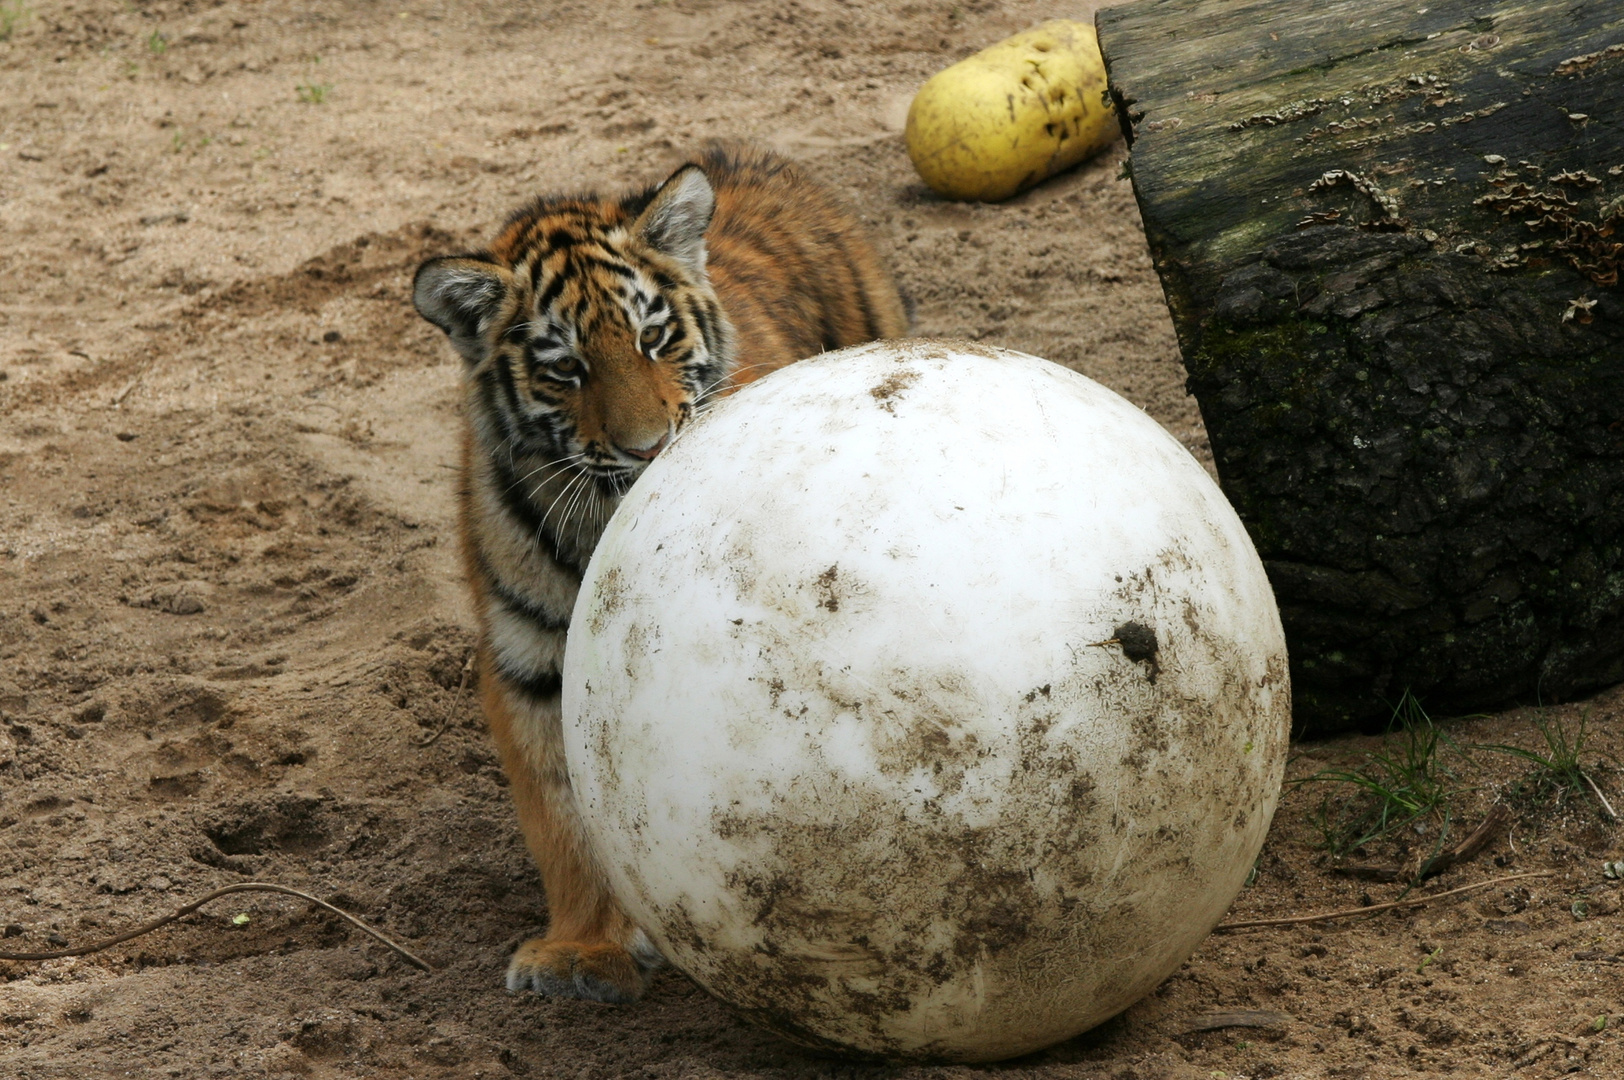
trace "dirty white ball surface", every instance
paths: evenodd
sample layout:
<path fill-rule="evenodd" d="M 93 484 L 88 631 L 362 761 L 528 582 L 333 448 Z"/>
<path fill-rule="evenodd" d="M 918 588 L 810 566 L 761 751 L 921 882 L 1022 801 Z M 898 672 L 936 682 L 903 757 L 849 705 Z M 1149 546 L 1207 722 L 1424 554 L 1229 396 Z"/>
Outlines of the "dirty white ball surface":
<path fill-rule="evenodd" d="M 844 349 L 776 372 L 717 405 L 654 462 L 619 507 L 594 555 L 575 609 L 564 668 L 564 727 L 569 768 L 592 845 L 623 904 L 675 965 L 743 1015 L 805 1045 L 901 1059 L 992 1061 L 1061 1041 L 1121 1011 L 1170 975 L 1225 913 L 1261 848 L 1281 784 L 1290 717 L 1285 645 L 1271 589 L 1243 526 L 1201 465 L 1142 411 L 1085 377 L 1031 356 L 964 343 L 915 340 Z"/>

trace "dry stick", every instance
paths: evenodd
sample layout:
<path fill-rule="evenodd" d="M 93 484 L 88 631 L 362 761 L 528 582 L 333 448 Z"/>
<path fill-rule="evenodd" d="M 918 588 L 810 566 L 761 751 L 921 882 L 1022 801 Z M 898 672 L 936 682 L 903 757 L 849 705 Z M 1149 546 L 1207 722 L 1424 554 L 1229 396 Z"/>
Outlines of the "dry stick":
<path fill-rule="evenodd" d="M 1598 799 L 1610 819 L 1615 822 L 1619 820 L 1618 815 L 1610 803 L 1591 777 L 1586 773 L 1580 770 L 1580 776 L 1584 779 Z"/>
<path fill-rule="evenodd" d="M 1369 880 L 1388 882 L 1406 880 L 1413 885 L 1473 858 L 1489 845 L 1498 829 L 1511 820 L 1510 810 L 1503 804 L 1496 804 L 1475 831 L 1455 847 L 1436 854 L 1430 858 L 1416 860 L 1406 867 L 1372 865 L 1364 864 L 1332 867 L 1334 873 Z"/>
<path fill-rule="evenodd" d="M 448 730 L 468 681 L 473 666 L 474 654 L 470 653 L 463 666 L 461 679 L 456 693 L 438 729 L 430 736 L 413 744 L 418 748 L 425 748 L 433 744 Z"/>
<path fill-rule="evenodd" d="M 1439 893 L 1364 907 L 1335 911 L 1312 915 L 1219 924 L 1214 928 L 1214 932 L 1309 923 L 1376 913 L 1383 911 L 1415 906 L 1514 880 L 1554 876 L 1557 871 L 1541 871 L 1524 873 L 1496 878 Z"/>
<path fill-rule="evenodd" d="M 285 894 L 306 900 L 338 915 L 391 949 L 412 965 L 426 972 L 435 970 L 430 964 L 352 914 L 314 896 L 292 888 L 268 882 L 245 882 L 226 886 L 213 891 L 167 915 L 129 931 L 88 945 L 40 953 L 0 953 L 0 961 L 38 961 L 92 954 L 139 936 L 144 935 L 180 919 L 213 900 L 228 894 L 247 891 L 261 891 Z"/>
<path fill-rule="evenodd" d="M 1511 821 L 1511 811 L 1504 803 L 1496 803 L 1475 831 L 1455 847 L 1421 864 L 1415 881 L 1434 876 L 1460 863 L 1468 861 L 1480 853 L 1491 843 L 1498 828 Z"/>

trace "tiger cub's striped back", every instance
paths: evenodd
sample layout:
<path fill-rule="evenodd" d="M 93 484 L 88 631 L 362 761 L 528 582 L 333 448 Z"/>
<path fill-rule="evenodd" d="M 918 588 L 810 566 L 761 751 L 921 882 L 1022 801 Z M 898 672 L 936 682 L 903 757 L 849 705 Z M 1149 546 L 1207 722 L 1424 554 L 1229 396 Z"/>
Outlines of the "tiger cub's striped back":
<path fill-rule="evenodd" d="M 651 188 L 616 199 L 541 197 L 512 216 L 489 250 L 427 261 L 417 272 L 413 298 L 420 313 L 445 331 L 468 365 L 461 515 L 465 558 L 480 623 L 480 673 L 484 707 L 511 783 L 523 831 L 542 872 L 551 918 L 548 935 L 521 945 L 508 971 L 509 988 L 618 1001 L 638 997 L 657 955 L 615 904 L 583 843 L 563 761 L 557 701 L 564 639 L 582 572 L 609 516 L 632 481 L 709 399 L 816 352 L 907 333 L 905 305 L 855 219 L 792 164 L 765 151 L 734 148 L 708 151 Z"/>

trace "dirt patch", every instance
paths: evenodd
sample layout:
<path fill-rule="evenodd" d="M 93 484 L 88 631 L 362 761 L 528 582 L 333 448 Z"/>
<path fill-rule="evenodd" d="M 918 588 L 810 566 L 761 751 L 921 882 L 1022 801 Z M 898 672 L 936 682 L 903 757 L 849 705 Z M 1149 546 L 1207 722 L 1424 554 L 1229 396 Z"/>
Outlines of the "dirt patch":
<path fill-rule="evenodd" d="M 0 50 L 0 685 L 0 926 L 15 951 L 89 941 L 165 913 L 205 890 L 256 876 L 317 893 L 362 915 L 441 967 L 425 977 L 333 918 L 285 898 L 245 894 L 98 956 L 0 968 L 0 1071 L 9 1076 L 816 1077 L 842 1068 L 742 1022 L 669 969 L 634 1009 L 510 996 L 500 988 L 508 951 L 545 925 L 545 909 L 471 691 L 457 692 L 472 643 L 453 517 L 461 363 L 410 307 L 410 272 L 423 257 L 475 247 L 533 193 L 646 183 L 709 137 L 754 137 L 801 161 L 857 209 L 916 305 L 919 333 L 1019 349 L 1066 364 L 1127 395 L 1209 462 L 1118 149 L 996 207 L 940 202 L 912 175 L 899 135 L 909 96 L 936 69 L 1055 13 L 1040 3 L 932 0 L 895 7 L 812 0 L 767 5 L 691 0 L 620 5 L 408 4 L 69 0 L 35 5 Z M 1428 888 L 1536 868 L 1558 875 L 1365 921 L 1213 937 L 1154 994 L 1093 1033 L 1007 1067 L 852 1071 L 886 1077 L 1386 1077 L 1421 1072 L 1538 1076 L 1616 1071 L 1620 937 L 1616 833 L 1577 795 L 1522 804 L 1512 833 Z M 1317 846 L 1321 787 L 1290 787 L 1266 850 L 1232 918 L 1283 915 L 1395 897 L 1402 888 L 1339 876 Z M 1624 699 L 1616 692 L 1543 715 L 1590 727 L 1589 763 L 1618 753 Z M 1544 745 L 1521 711 L 1452 728 L 1458 742 Z M 1522 766 L 1504 756 L 1452 810 L 1455 830 L 1481 819 L 1486 798 L 1518 784 Z M 1375 743 L 1354 738 L 1300 748 L 1294 777 L 1358 760 Z M 996 934 L 1005 885 L 965 881 L 961 898 Z M 1191 1018 L 1250 1009 L 1286 1016 L 1270 1026 L 1201 1028 Z M 1441 818 L 1399 838 L 1408 850 L 1436 842 Z M 1377 846 L 1359 859 L 1400 864 L 1412 853 Z M 1618 803 L 1619 775 L 1598 767 L 1595 776 Z"/>
<path fill-rule="evenodd" d="M 895 414 L 895 405 L 893 400 L 917 380 L 918 373 L 907 369 L 890 374 L 868 392 L 885 412 Z"/>

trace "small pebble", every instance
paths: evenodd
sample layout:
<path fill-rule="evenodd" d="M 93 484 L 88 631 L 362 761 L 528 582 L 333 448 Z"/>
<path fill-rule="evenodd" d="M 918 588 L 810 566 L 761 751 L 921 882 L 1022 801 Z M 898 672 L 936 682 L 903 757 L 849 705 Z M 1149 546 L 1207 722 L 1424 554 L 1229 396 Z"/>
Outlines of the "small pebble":
<path fill-rule="evenodd" d="M 337 330 L 330 330 L 323 334 L 323 341 L 330 344 L 341 340 L 342 336 L 341 332 Z"/>

